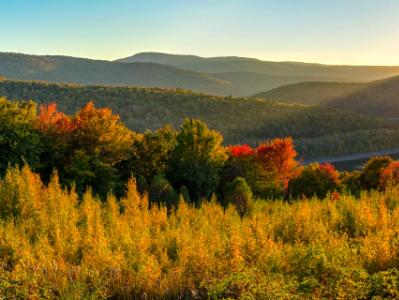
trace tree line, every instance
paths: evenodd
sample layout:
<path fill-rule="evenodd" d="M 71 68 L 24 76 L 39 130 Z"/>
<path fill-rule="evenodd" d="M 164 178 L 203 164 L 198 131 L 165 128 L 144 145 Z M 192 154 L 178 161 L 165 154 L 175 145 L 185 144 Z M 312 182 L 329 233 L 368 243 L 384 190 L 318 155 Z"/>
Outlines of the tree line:
<path fill-rule="evenodd" d="M 197 205 L 204 199 L 208 199 L 215 194 L 225 206 L 233 202 L 242 215 L 250 208 L 254 198 L 270 198 L 295 199 L 314 196 L 323 197 L 329 194 L 347 191 L 358 195 L 362 189 L 384 189 L 398 179 L 397 168 L 398 164 L 388 157 L 376 158 L 369 161 L 361 171 L 339 173 L 331 164 L 314 164 L 303 166 L 297 158 L 293 140 L 289 137 L 267 140 L 255 147 L 246 144 L 223 146 L 223 136 L 216 131 L 208 128 L 204 122 L 193 119 L 186 119 L 178 131 L 167 125 L 155 131 L 147 131 L 143 133 L 131 132 L 109 108 L 97 108 L 90 102 L 72 116 L 59 111 L 55 104 L 41 105 L 38 111 L 34 102 L 11 102 L 5 99 L 0 99 L 0 174 L 4 175 L 9 166 L 28 164 L 33 170 L 39 173 L 44 182 L 48 182 L 55 171 L 58 174 L 62 185 L 74 189 L 81 195 L 89 188 L 103 199 L 111 192 L 118 196 L 124 195 L 127 181 L 132 177 L 136 178 L 139 192 L 148 192 L 151 201 L 165 204 L 169 207 L 176 205 L 181 194 L 188 201 Z"/>
<path fill-rule="evenodd" d="M 0 80 L 0 94 L 11 100 L 34 100 L 38 105 L 56 103 L 59 110 L 68 114 L 75 114 L 90 100 L 98 107 L 108 107 L 118 114 L 129 129 L 143 133 L 148 129 L 155 130 L 169 124 L 174 128 L 178 128 L 186 117 L 202 120 L 211 128 L 221 132 L 224 138 L 224 145 L 239 143 L 247 143 L 254 146 L 267 139 L 284 136 L 294 137 L 298 155 L 307 158 L 361 152 L 373 151 L 396 147 L 395 141 L 399 136 L 398 126 L 369 116 L 357 114 L 329 107 L 280 103 L 265 99 L 220 97 L 196 93 L 181 89 L 96 86 L 62 84 L 28 81 Z"/>

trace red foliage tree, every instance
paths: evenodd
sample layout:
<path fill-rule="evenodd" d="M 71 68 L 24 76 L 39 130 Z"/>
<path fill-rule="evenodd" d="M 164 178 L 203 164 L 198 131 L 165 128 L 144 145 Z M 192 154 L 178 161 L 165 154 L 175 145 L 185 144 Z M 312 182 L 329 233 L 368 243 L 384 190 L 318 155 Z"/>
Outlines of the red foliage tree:
<path fill-rule="evenodd" d="M 250 145 L 245 144 L 243 145 L 234 145 L 227 147 L 227 153 L 229 154 L 229 158 L 225 164 L 222 179 L 222 186 L 227 187 L 226 183 L 227 184 L 233 182 L 236 178 L 240 177 L 244 178 L 254 191 L 256 192 L 256 182 L 258 181 L 257 176 L 258 175 L 256 161 L 255 151 Z"/>
<path fill-rule="evenodd" d="M 390 163 L 382 170 L 380 177 L 380 186 L 383 190 L 384 189 L 390 184 L 398 184 L 399 182 L 399 161 L 394 161 Z"/>

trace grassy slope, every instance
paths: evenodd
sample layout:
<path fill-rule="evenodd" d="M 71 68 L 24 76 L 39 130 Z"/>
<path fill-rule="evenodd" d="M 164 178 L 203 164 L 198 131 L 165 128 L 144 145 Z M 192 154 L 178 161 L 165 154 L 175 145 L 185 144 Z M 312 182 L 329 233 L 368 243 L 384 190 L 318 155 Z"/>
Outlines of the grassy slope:
<path fill-rule="evenodd" d="M 102 107 L 107 106 L 120 115 L 129 128 L 138 131 L 143 131 L 147 129 L 155 129 L 169 123 L 177 127 L 185 117 L 199 118 L 207 122 L 209 126 L 221 132 L 225 137 L 226 143 L 256 143 L 265 139 L 280 136 L 291 136 L 304 139 L 315 139 L 328 135 L 337 135 L 353 132 L 376 130 L 387 127 L 384 122 L 373 117 L 364 116 L 327 107 L 290 104 L 283 104 L 268 100 L 209 96 L 182 90 L 154 89 L 123 87 L 87 86 L 3 80 L 0 84 L 0 94 L 11 99 L 33 99 L 40 103 L 57 102 L 61 110 L 72 113 L 83 106 L 87 101 L 92 100 L 97 105 Z M 311 149 L 298 147 L 305 153 L 319 156 L 324 154 Z M 346 153 L 353 147 L 338 148 L 337 153 Z"/>

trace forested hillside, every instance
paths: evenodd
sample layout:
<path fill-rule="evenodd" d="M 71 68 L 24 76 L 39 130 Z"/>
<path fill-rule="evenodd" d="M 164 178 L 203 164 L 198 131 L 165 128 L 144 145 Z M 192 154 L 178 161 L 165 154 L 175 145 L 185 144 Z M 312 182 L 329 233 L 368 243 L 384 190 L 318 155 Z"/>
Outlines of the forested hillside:
<path fill-rule="evenodd" d="M 238 96 L 248 96 L 252 95 L 257 92 L 262 92 L 266 90 L 275 88 L 280 86 L 284 86 L 288 84 L 301 82 L 306 81 L 313 81 L 318 80 L 327 82 L 339 80 L 337 78 L 331 77 L 306 76 L 296 75 L 273 75 L 265 73 L 245 72 L 226 72 L 214 74 L 211 75 L 220 79 L 231 83 L 231 95 Z M 344 78 L 340 80 L 345 81 Z"/>
<path fill-rule="evenodd" d="M 339 97 L 343 97 L 361 89 L 367 86 L 369 83 L 353 83 L 331 82 L 321 82 L 312 81 L 308 82 L 304 82 L 287 85 L 254 95 L 253 97 L 257 97 L 276 100 L 277 101 L 288 103 L 296 103 L 317 105 L 322 104 L 327 104 L 334 99 Z"/>
<path fill-rule="evenodd" d="M 356 112 L 373 115 L 385 118 L 390 118 L 397 119 L 399 115 L 399 76 L 388 78 L 388 79 L 376 81 L 369 84 L 364 87 L 346 95 L 341 96 L 331 100 L 328 104 L 333 107 L 349 110 Z"/>
<path fill-rule="evenodd" d="M 93 101 L 97 106 L 112 108 L 114 112 L 120 115 L 122 119 L 129 128 L 136 131 L 143 132 L 148 129 L 156 129 L 170 123 L 176 128 L 183 121 L 185 117 L 201 119 L 225 136 L 225 143 L 245 143 L 256 144 L 263 140 L 281 136 L 291 136 L 297 139 L 300 144 L 301 139 L 316 139 L 327 135 L 336 137 L 334 143 L 329 138 L 330 154 L 350 153 L 353 149 L 365 151 L 372 151 L 381 149 L 382 145 L 393 147 L 397 146 L 396 140 L 386 139 L 386 135 L 381 135 L 371 141 L 363 138 L 362 132 L 367 131 L 369 135 L 374 130 L 384 131 L 386 129 L 396 130 L 393 126 L 378 119 L 335 109 L 324 107 L 288 104 L 283 104 L 263 99 L 256 99 L 221 97 L 198 94 L 183 90 L 161 89 L 151 89 L 124 87 L 86 86 L 3 80 L 0 83 L 0 95 L 6 96 L 10 99 L 34 100 L 40 103 L 57 103 L 60 110 L 70 113 L 75 113 L 89 100 Z M 298 144 L 301 155 L 323 156 L 325 147 L 313 147 Z M 340 134 L 346 134 L 356 132 L 351 140 L 343 144 L 339 137 Z"/>
<path fill-rule="evenodd" d="M 397 119 L 399 114 L 399 77 L 396 76 L 391 78 L 365 83 L 314 82 L 306 82 L 284 86 L 262 93 L 257 94 L 253 97 L 260 97 L 288 103 L 317 104 L 322 104 L 337 108 L 364 114 L 379 116 L 379 117 Z"/>

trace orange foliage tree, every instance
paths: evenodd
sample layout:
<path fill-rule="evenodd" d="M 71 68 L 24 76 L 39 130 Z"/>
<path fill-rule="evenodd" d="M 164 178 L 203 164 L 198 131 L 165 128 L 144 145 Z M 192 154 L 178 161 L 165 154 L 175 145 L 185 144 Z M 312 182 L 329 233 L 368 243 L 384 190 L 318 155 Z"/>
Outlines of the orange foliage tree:
<path fill-rule="evenodd" d="M 110 190 L 116 188 L 117 174 L 116 165 L 128 157 L 133 139 L 133 134 L 120 120 L 119 116 L 113 114 L 109 108 L 96 109 L 91 101 L 74 116 L 68 116 L 58 111 L 55 104 L 44 105 L 40 108 L 40 112 L 36 120 L 36 127 L 40 132 L 47 151 L 43 154 L 41 172 L 43 178 L 48 180 L 53 169 L 57 169 L 63 182 L 68 184 L 75 182 L 79 192 L 83 192 L 86 186 L 92 186 L 96 192 L 104 195 Z"/>
<path fill-rule="evenodd" d="M 262 165 L 263 169 L 269 174 L 273 174 L 276 182 L 278 186 L 282 187 L 284 192 L 287 190 L 289 181 L 292 178 L 297 174 L 298 168 L 298 163 L 295 159 L 298 153 L 295 151 L 292 138 L 288 137 L 289 138 L 277 138 L 270 141 L 262 144 L 257 147 L 256 151 L 259 161 Z"/>

